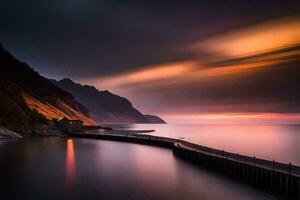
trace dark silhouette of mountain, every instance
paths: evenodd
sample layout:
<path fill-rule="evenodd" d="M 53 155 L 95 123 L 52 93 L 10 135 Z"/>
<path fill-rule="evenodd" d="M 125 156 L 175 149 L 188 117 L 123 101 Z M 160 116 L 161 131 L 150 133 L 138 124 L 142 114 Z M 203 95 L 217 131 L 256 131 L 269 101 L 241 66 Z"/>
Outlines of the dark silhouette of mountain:
<path fill-rule="evenodd" d="M 156 116 L 146 115 L 142 114 L 141 112 L 134 108 L 131 102 L 125 98 L 113 94 L 106 90 L 102 91 L 97 90 L 95 87 L 87 85 L 82 85 L 74 82 L 70 79 L 66 78 L 59 81 L 51 80 L 51 81 L 62 89 L 69 92 L 75 96 L 78 101 L 88 108 L 91 112 L 91 116 L 97 121 L 101 123 L 164 123 L 166 122 Z"/>
<path fill-rule="evenodd" d="M 148 123 L 167 123 L 159 117 L 154 115 L 144 115 L 144 117 L 146 117 L 148 121 Z"/>
<path fill-rule="evenodd" d="M 15 58 L 0 45 L 0 122 L 0 126 L 22 133 L 27 133 L 32 132 L 37 124 L 46 123 L 53 118 L 57 119 L 63 117 L 78 119 L 82 120 L 87 124 L 96 124 L 93 120 L 88 117 L 88 112 L 86 108 L 76 101 L 74 97 L 69 93 L 64 91 L 52 83 L 47 79 L 41 76 L 28 65 L 25 63 L 21 62 Z"/>

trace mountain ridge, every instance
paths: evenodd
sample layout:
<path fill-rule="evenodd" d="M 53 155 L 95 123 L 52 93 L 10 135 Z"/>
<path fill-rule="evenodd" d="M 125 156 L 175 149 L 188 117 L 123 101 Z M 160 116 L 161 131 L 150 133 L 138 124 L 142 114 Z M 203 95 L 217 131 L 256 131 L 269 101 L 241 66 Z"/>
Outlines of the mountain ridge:
<path fill-rule="evenodd" d="M 0 125 L 15 131 L 26 133 L 30 133 L 34 131 L 36 125 L 45 124 L 54 118 L 57 119 L 64 117 L 80 119 L 87 124 L 97 124 L 89 116 L 88 110 L 81 104 L 77 102 L 74 96 L 58 87 L 34 70 L 27 64 L 20 61 L 11 54 L 0 44 L 0 121 Z M 50 107 L 54 110 L 48 112 Z"/>
<path fill-rule="evenodd" d="M 112 93 L 107 90 L 101 91 L 93 86 L 89 85 L 83 85 L 75 82 L 69 78 L 65 78 L 58 81 L 53 79 L 49 80 L 62 89 L 74 95 L 78 101 L 90 110 L 92 116 L 97 122 L 102 123 L 167 123 L 160 118 L 156 116 L 150 115 L 145 115 L 136 109 L 129 100 L 125 98 Z"/>

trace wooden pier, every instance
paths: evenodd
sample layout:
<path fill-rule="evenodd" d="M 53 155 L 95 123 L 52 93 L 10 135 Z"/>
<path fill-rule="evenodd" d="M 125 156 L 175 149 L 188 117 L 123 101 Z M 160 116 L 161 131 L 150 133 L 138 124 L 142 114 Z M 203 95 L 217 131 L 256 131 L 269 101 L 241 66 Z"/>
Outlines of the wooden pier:
<path fill-rule="evenodd" d="M 256 158 L 224 151 L 203 146 L 178 139 L 142 134 L 131 133 L 119 131 L 108 132 L 106 133 L 97 134 L 81 133 L 68 134 L 73 137 L 90 138 L 119 141 L 151 145 L 164 147 L 172 149 L 175 156 L 194 163 L 202 167 L 212 170 L 229 177 L 252 185 L 256 187 L 278 195 L 282 195 L 288 198 L 295 199 L 300 199 L 300 167 L 290 164 L 292 163 L 286 164 L 273 161 Z"/>

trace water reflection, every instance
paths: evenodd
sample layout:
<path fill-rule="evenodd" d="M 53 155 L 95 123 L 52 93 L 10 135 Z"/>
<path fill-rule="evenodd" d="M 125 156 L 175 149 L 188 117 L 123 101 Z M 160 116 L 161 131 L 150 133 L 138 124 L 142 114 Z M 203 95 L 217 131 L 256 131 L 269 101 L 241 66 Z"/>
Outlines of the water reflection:
<path fill-rule="evenodd" d="M 160 191 L 163 184 L 169 187 L 164 188 L 164 192 L 170 190 L 175 189 L 178 182 L 179 181 L 177 177 L 178 174 L 175 161 L 173 157 L 167 156 L 170 152 L 167 150 L 159 148 L 154 148 L 147 146 L 133 145 L 132 148 L 133 159 L 132 160 L 133 164 L 132 165 L 135 170 L 136 176 L 141 177 L 145 177 L 145 179 L 139 180 L 140 184 L 145 186 L 145 190 L 150 189 L 156 191 Z M 161 159 L 162 156 L 166 159 Z M 161 178 L 163 177 L 169 177 L 167 178 Z"/>
<path fill-rule="evenodd" d="M 74 144 L 72 139 L 68 139 L 67 141 L 66 156 L 66 186 L 69 191 L 73 189 L 75 181 L 75 159 L 74 148 Z"/>
<path fill-rule="evenodd" d="M 124 129 L 132 129 L 136 130 L 145 129 L 155 129 L 155 132 L 149 134 L 176 138 L 183 137 L 195 143 L 231 152 L 273 160 L 287 163 L 290 162 L 300 166 L 300 126 L 274 125 L 208 125 L 186 124 L 168 124 L 164 125 L 158 124 L 134 124 L 128 125 L 113 125 L 113 127 Z"/>
<path fill-rule="evenodd" d="M 170 150 L 150 146 L 108 141 L 81 139 L 38 138 L 20 140 L 16 142 L 10 142 L 4 146 L 0 147 L 0 199 L 7 199 L 86 199 L 152 199 L 161 200 L 170 199 L 174 200 L 187 199 L 194 199 L 209 200 L 213 199 L 232 200 L 246 199 L 251 200 L 275 200 L 279 199 L 263 192 L 219 176 L 175 158 Z M 32 153 L 25 147 L 32 145 L 33 139 L 36 149 L 32 148 Z M 47 147 L 51 144 L 56 147 L 50 152 Z M 23 154 L 25 148 L 28 152 Z"/>

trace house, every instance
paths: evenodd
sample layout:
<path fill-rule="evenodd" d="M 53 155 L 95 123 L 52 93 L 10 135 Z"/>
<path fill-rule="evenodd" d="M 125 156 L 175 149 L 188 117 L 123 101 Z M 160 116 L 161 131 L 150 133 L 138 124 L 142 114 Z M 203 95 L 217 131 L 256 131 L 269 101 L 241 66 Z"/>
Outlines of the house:
<path fill-rule="evenodd" d="M 56 123 L 59 128 L 63 131 L 67 133 L 78 132 L 82 131 L 83 127 L 83 122 L 80 120 L 71 120 L 65 117 L 63 118 Z"/>

